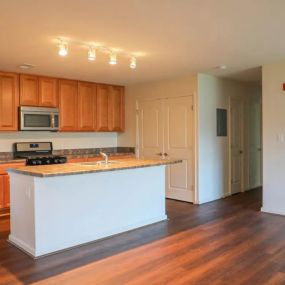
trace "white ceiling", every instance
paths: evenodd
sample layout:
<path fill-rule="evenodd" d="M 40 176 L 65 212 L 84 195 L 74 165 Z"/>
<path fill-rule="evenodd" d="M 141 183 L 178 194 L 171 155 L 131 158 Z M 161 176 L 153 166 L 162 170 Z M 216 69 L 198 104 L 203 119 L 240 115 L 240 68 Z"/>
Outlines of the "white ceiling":
<path fill-rule="evenodd" d="M 30 73 L 40 74 L 125 85 L 168 78 L 198 72 L 204 72 L 240 80 L 257 81 L 261 78 L 260 65 L 285 60 L 285 39 L 284 35 L 285 19 L 284 15 L 285 7 L 285 0 L 7 0 L 0 2 L 0 70 L 21 71 L 16 67 L 22 63 L 29 63 L 37 66 Z M 56 38 L 62 36 L 74 41 L 98 43 L 130 53 L 136 53 L 140 55 L 137 60 L 138 68 L 132 71 L 128 66 L 128 60 L 125 56 L 118 57 L 119 63 L 115 66 L 109 66 L 107 54 L 99 53 L 97 62 L 88 62 L 86 58 L 87 47 L 79 45 L 71 45 L 69 54 L 65 59 L 57 56 Z M 227 70 L 219 70 L 214 67 L 227 64 Z"/>

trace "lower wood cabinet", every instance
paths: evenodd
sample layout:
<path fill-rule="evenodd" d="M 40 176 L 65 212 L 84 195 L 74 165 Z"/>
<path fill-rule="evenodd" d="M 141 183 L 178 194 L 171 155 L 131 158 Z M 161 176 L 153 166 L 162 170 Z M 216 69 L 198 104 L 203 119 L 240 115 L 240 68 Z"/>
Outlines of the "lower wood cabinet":
<path fill-rule="evenodd" d="M 10 207 L 10 190 L 9 175 L 7 174 L 3 174 L 5 175 L 0 175 L 0 209 L 5 209 Z"/>

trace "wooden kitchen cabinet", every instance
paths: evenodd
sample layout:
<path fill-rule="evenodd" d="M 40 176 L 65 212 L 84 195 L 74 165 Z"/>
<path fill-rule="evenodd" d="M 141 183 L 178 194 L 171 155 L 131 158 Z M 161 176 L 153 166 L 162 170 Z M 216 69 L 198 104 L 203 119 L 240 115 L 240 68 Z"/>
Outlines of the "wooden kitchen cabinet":
<path fill-rule="evenodd" d="M 59 83 L 59 97 L 60 119 L 60 130 L 63 131 L 76 131 L 78 127 L 77 121 L 78 115 L 78 82 L 73 80 L 60 80 Z"/>
<path fill-rule="evenodd" d="M 96 85 L 92 83 L 84 82 L 79 82 L 78 85 L 78 130 L 81 131 L 95 131 L 96 129 Z"/>
<path fill-rule="evenodd" d="M 108 118 L 109 130 L 112 131 L 116 131 L 121 132 L 119 131 L 124 131 L 124 101 L 124 87 L 120 86 L 110 86 L 109 89 L 108 111 Z"/>
<path fill-rule="evenodd" d="M 39 106 L 46 107 L 58 107 L 58 81 L 56 78 L 48 77 L 39 77 Z"/>
<path fill-rule="evenodd" d="M 0 209 L 5 209 L 10 207 L 10 191 L 9 178 L 8 174 L 4 174 L 6 175 L 0 175 Z"/>
<path fill-rule="evenodd" d="M 9 73 L 0 73 L 0 131 L 18 131 L 18 108 L 19 104 L 18 83 L 18 78 L 17 74 Z"/>
<path fill-rule="evenodd" d="M 110 131 L 108 121 L 108 101 L 109 95 L 108 97 L 109 91 L 109 86 L 107 85 L 103 85 L 99 84 L 101 85 L 97 85 L 97 130 L 100 131 Z"/>
<path fill-rule="evenodd" d="M 124 131 L 124 120 L 125 122 L 124 115 L 124 87 L 120 86 L 98 85 L 97 90 L 97 131 Z"/>
<path fill-rule="evenodd" d="M 58 89 L 57 84 L 58 80 L 55 78 L 21 74 L 20 77 L 20 105 L 25 106 L 29 106 L 52 107 L 58 107 Z"/>
<path fill-rule="evenodd" d="M 25 106 L 38 106 L 39 104 L 39 92 L 38 77 L 33 75 L 20 74 L 20 105 Z"/>

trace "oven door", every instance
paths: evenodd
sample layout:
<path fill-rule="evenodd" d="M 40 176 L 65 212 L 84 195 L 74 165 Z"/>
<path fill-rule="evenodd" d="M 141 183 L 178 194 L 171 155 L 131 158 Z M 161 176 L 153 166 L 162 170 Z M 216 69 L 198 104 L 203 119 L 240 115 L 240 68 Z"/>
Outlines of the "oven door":
<path fill-rule="evenodd" d="M 59 118 L 57 109 L 38 108 L 28 107 L 21 107 L 20 112 L 20 130 L 27 131 L 57 131 L 59 127 Z"/>

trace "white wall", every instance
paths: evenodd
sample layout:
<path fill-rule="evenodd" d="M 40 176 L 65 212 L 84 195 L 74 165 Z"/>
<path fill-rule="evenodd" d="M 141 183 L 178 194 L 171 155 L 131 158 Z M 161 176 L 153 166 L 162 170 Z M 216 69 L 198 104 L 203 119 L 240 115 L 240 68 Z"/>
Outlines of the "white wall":
<path fill-rule="evenodd" d="M 221 198 L 229 192 L 228 181 L 228 144 L 227 137 L 216 137 L 216 108 L 223 108 L 228 109 L 228 102 L 229 96 L 249 96 L 256 93 L 258 89 L 255 85 L 217 78 L 206 74 L 198 74 L 155 82 L 127 86 L 125 90 L 126 98 L 126 132 L 118 135 L 118 146 L 136 146 L 136 100 L 143 98 L 163 98 L 190 95 L 194 95 L 196 114 L 196 120 L 198 120 L 198 125 L 196 131 L 196 155 L 198 155 L 196 160 L 197 168 L 196 167 L 197 177 L 196 189 L 198 192 L 198 202 L 203 203 Z"/>
<path fill-rule="evenodd" d="M 216 108 L 229 109 L 229 96 L 249 96 L 256 94 L 256 90 L 260 89 L 256 85 L 218 78 L 210 75 L 202 74 L 198 74 L 198 136 L 197 140 L 198 150 L 198 172 L 197 176 L 198 182 L 198 191 L 199 203 L 204 203 L 218 199 L 228 194 L 229 190 L 229 160 L 228 137 L 216 137 Z"/>
<path fill-rule="evenodd" d="M 7 152 L 12 151 L 12 145 L 14 142 L 31 141 L 52 141 L 54 149 L 90 148 L 107 147 L 117 147 L 117 133 L 68 133 L 40 132 L 10 132 L 4 133 L 0 132 L 0 152 Z"/>
<path fill-rule="evenodd" d="M 285 144 L 285 91 L 282 90 L 282 85 L 285 81 L 285 63 L 280 64 L 266 65 L 262 67 L 262 86 L 263 92 L 262 96 L 263 118 L 263 206 L 262 211 L 267 212 L 285 215 Z"/>

